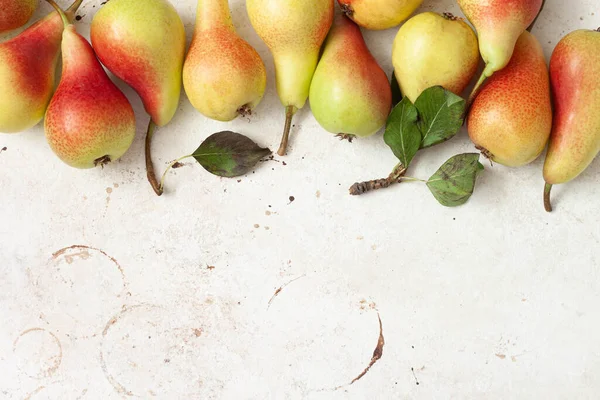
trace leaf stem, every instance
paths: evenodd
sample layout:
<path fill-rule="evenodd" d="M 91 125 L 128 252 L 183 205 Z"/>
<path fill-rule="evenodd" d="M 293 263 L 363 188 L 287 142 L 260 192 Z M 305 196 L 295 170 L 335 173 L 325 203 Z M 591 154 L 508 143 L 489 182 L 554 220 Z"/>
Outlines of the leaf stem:
<path fill-rule="evenodd" d="M 160 186 L 156 177 L 151 155 L 151 145 L 152 139 L 156 126 L 154 122 L 150 120 L 147 131 L 145 142 L 145 160 L 146 166 L 147 178 L 153 189 L 155 193 L 160 197 L 163 193 L 162 187 Z"/>
<path fill-rule="evenodd" d="M 175 165 L 183 160 L 195 156 L 193 155 L 187 155 L 177 159 L 170 163 L 164 172 L 161 178 L 159 186 L 159 190 L 160 190 L 162 194 L 164 191 L 164 183 L 167 174 L 173 167 Z"/>
<path fill-rule="evenodd" d="M 282 156 L 286 155 L 287 146 L 288 144 L 292 121 L 294 115 L 296 111 L 296 107 L 290 105 L 286 107 L 286 119 L 282 138 L 280 146 L 278 150 L 278 155 Z"/>
<path fill-rule="evenodd" d="M 544 206 L 546 211 L 548 212 L 552 212 L 553 210 L 550 197 L 552 186 L 552 185 L 547 183 L 545 184 L 544 193 Z"/>
<path fill-rule="evenodd" d="M 358 182 L 352 185 L 349 189 L 350 195 L 361 195 L 368 192 L 381 189 L 386 188 L 396 183 L 400 183 L 402 178 L 406 172 L 406 168 L 399 162 L 387 178 L 380 179 L 362 182 Z"/>
<path fill-rule="evenodd" d="M 402 176 L 402 177 L 398 178 L 402 181 L 413 182 L 418 182 L 427 183 L 428 181 L 417 178 L 411 177 Z"/>

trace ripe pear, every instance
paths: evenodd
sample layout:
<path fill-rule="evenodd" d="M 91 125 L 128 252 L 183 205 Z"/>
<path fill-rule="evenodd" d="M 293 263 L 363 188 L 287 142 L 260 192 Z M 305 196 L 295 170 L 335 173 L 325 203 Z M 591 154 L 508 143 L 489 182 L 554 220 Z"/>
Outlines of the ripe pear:
<path fill-rule="evenodd" d="M 0 0 L 0 34 L 20 27 L 26 24 L 32 16 L 38 5 L 38 0 Z"/>
<path fill-rule="evenodd" d="M 473 25 L 478 33 L 480 52 L 486 66 L 472 93 L 470 103 L 475 98 L 482 83 L 496 72 L 504 68 L 509 62 L 512 56 L 516 42 L 524 31 L 530 26 L 537 16 L 541 9 L 543 0 L 458 0 L 458 4 L 467 18 Z"/>
<path fill-rule="evenodd" d="M 588 30 L 577 30 L 564 37 L 554 49 L 550 63 L 550 72 L 551 86 L 554 94 L 555 120 L 543 172 L 546 184 L 545 195 L 545 204 L 547 211 L 551 211 L 550 192 L 552 185 L 566 183 L 580 175 L 591 163 L 600 150 L 600 28 L 596 31 Z"/>
<path fill-rule="evenodd" d="M 130 148 L 135 135 L 135 119 L 134 112 L 128 100 L 109 78 L 97 58 L 90 44 L 75 29 L 75 28 L 62 13 L 64 20 L 64 29 L 62 43 L 62 59 L 63 63 L 61 80 L 46 112 L 45 125 L 46 137 L 51 148 L 61 160 L 72 167 L 84 169 L 106 164 L 119 158 Z M 59 10 L 53 0 L 46 0 Z"/>
<path fill-rule="evenodd" d="M 392 58 L 396 76 L 403 94 L 414 103 L 423 91 L 433 86 L 441 86 L 455 94 L 460 95 L 472 79 L 477 70 L 479 59 L 478 45 L 477 38 L 472 28 L 462 20 L 447 13 L 442 15 L 432 12 L 425 12 L 417 15 L 408 20 L 400 29 L 393 43 Z"/>
<path fill-rule="evenodd" d="M 58 13 L 53 12 L 10 40 L 0 44 L 0 87 L 2 91 L 0 98 L 0 132 L 9 133 L 21 132 L 35 126 L 43 117 L 55 87 L 55 76 L 60 50 L 63 28 L 63 23 Z M 76 0 L 66 12 L 67 19 L 72 19 L 83 0 Z"/>
<path fill-rule="evenodd" d="M 238 36 L 233 25 L 227 0 L 198 0 L 196 26 L 191 46 L 185 61 L 183 71 L 183 82 L 186 93 L 193 106 L 207 117 L 221 121 L 230 121 L 241 115 L 250 114 L 263 98 L 266 86 L 266 70 L 262 60 L 254 48 Z"/>
<path fill-rule="evenodd" d="M 337 0 L 343 12 L 357 24 L 367 29 L 376 30 L 382 30 L 391 28 L 396 26 L 405 20 L 422 4 L 423 0 Z"/>
<path fill-rule="evenodd" d="M 332 24 L 334 13 L 334 0 L 247 0 L 246 4 L 250 21 L 257 33 L 270 49 L 273 55 L 275 65 L 277 89 L 280 99 L 286 110 L 286 122 L 282 139 L 278 154 L 285 155 L 293 115 L 304 106 L 309 94 L 311 81 L 317 65 L 321 46 Z"/>
<path fill-rule="evenodd" d="M 360 136 L 365 137 L 375 133 L 384 126 L 391 109 L 392 101 L 391 89 L 387 76 L 370 52 L 364 40 L 359 27 L 341 13 L 335 19 L 325 44 L 323 52 L 312 81 L 309 98 L 312 112 L 319 124 L 328 131 L 346 137 Z"/>
<path fill-rule="evenodd" d="M 93 19 L 91 27 L 91 40 L 99 59 L 110 71 L 133 88 L 141 98 L 145 108 L 151 117 L 146 137 L 145 152 L 148 179 L 157 195 L 162 195 L 162 190 L 155 175 L 151 157 L 151 142 L 155 126 L 164 126 L 173 118 L 179 105 L 186 40 L 184 26 L 175 8 L 166 0 L 111 0 L 102 7 Z"/>
<path fill-rule="evenodd" d="M 467 125 L 470 138 L 482 152 L 486 156 L 493 161 L 511 167 L 518 167 L 534 161 L 542 152 L 548 140 L 552 126 L 552 108 L 548 70 L 542 48 L 534 35 L 525 31 L 517 41 L 511 61 L 506 67 L 492 76 L 486 83 L 472 105 L 468 115 Z"/>

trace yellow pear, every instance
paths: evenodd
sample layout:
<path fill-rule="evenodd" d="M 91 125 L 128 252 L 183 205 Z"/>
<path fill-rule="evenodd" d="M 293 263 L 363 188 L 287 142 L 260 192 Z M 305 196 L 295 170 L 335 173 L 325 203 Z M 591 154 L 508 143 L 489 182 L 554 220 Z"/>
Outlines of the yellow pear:
<path fill-rule="evenodd" d="M 414 103 L 423 91 L 433 86 L 441 86 L 455 94 L 460 95 L 472 79 L 477 70 L 479 59 L 478 43 L 477 38 L 472 28 L 462 20 L 446 13 L 442 15 L 432 12 L 426 12 L 415 16 L 408 20 L 400 29 L 393 43 L 392 58 L 396 76 L 403 94 Z"/>
<path fill-rule="evenodd" d="M 422 4 L 423 0 L 337 0 L 343 12 L 357 24 L 367 29 L 376 30 L 382 30 L 391 28 L 396 26 L 405 20 Z"/>

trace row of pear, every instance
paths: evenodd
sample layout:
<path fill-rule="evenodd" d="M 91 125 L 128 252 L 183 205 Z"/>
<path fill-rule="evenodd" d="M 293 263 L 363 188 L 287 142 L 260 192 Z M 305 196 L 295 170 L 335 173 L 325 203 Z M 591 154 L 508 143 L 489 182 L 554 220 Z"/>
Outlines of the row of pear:
<path fill-rule="evenodd" d="M 63 162 L 78 168 L 89 168 L 118 159 L 128 150 L 135 134 L 135 116 L 126 98 L 110 80 L 98 61 L 138 92 L 151 119 L 147 137 L 147 165 L 151 168 L 150 144 L 154 127 L 167 125 L 176 112 L 182 84 L 192 105 L 207 117 L 225 122 L 249 114 L 260 103 L 266 88 L 266 70 L 260 55 L 235 32 L 227 0 L 199 0 L 194 35 L 187 56 L 183 22 L 168 0 L 110 0 L 95 14 L 91 28 L 91 45 L 77 33 L 71 22 L 82 1 L 77 0 L 64 13 L 50 0 L 60 14 L 52 13 L 0 47 L 0 83 L 9 90 L 0 103 L 0 132 L 19 132 L 36 125 L 45 115 L 45 132 L 51 148 Z M 570 181 L 586 169 L 600 150 L 600 114 L 594 111 L 600 106 L 600 32 L 582 29 L 565 36 L 557 46 L 548 67 L 538 40 L 528 31 L 543 8 L 544 0 L 457 0 L 470 25 L 453 15 L 428 12 L 409 18 L 399 30 L 393 44 L 392 57 L 396 77 L 404 96 L 414 102 L 425 89 L 438 85 L 460 95 L 475 77 L 481 55 L 486 65 L 469 98 L 466 119 L 469 136 L 483 155 L 500 164 L 516 167 L 533 162 L 550 143 L 544 169 L 546 208 L 550 209 L 549 197 L 551 185 Z M 278 94 L 285 109 L 286 122 L 278 154 L 285 155 L 292 119 L 310 96 L 312 112 L 319 124 L 328 131 L 348 138 L 374 135 L 384 126 L 392 108 L 392 89 L 386 76 L 364 42 L 360 28 L 385 29 L 398 25 L 412 15 L 422 0 L 338 0 L 342 12 L 335 15 L 334 0 L 246 0 L 246 7 L 252 26 L 271 51 L 274 59 Z M 63 66 L 62 80 L 54 91 L 54 73 L 62 44 Z M 8 0 L 14 3 L 35 4 L 37 0 Z M 0 15 L 0 32 L 8 26 Z M 148 176 L 157 190 L 152 172 Z"/>

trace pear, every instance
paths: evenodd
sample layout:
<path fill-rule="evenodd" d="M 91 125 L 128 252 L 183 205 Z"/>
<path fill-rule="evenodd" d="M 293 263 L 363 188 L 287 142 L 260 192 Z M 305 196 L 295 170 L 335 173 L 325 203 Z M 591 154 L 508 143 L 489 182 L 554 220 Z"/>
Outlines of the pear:
<path fill-rule="evenodd" d="M 462 93 L 476 73 L 479 61 L 478 41 L 473 29 L 462 20 L 447 13 L 442 15 L 432 12 L 425 12 L 417 15 L 408 20 L 400 29 L 393 43 L 392 58 L 396 76 L 403 94 L 414 103 L 423 91 L 433 86 L 441 86 L 458 95 Z"/>
<path fill-rule="evenodd" d="M 38 5 L 38 0 L 0 0 L 0 34 L 20 27 L 26 24 L 32 16 Z"/>
<path fill-rule="evenodd" d="M 391 109 L 392 101 L 391 89 L 387 76 L 369 51 L 358 26 L 341 13 L 336 18 L 326 41 L 323 52 L 312 81 L 310 91 L 310 104 L 312 112 L 319 124 L 328 131 L 350 139 L 354 136 L 366 137 L 372 135 L 384 126 Z"/>
<path fill-rule="evenodd" d="M 60 159 L 70 166 L 81 169 L 92 168 L 98 165 L 104 165 L 121 157 L 131 147 L 135 134 L 135 118 L 133 109 L 125 96 L 109 78 L 97 58 L 91 46 L 75 29 L 53 0 L 47 0 L 61 13 L 64 23 L 64 29 L 62 43 L 62 59 L 63 63 L 61 80 L 46 112 L 45 125 L 46 137 L 51 148 Z"/>
<path fill-rule="evenodd" d="M 374 30 L 382 30 L 391 28 L 396 26 L 405 20 L 422 4 L 423 0 L 337 0 L 343 12 L 357 24 L 367 29 Z"/>
<path fill-rule="evenodd" d="M 238 36 L 233 25 L 227 0 L 198 0 L 196 26 L 190 49 L 186 57 L 183 70 L 183 82 L 186 93 L 193 106 L 207 117 L 221 121 L 231 121 L 239 115 L 246 116 L 260 103 L 266 89 L 266 70 L 262 60 L 254 48 Z"/>
<path fill-rule="evenodd" d="M 554 124 L 543 172 L 546 184 L 545 193 L 545 205 L 547 211 L 552 211 L 550 200 L 550 192 L 552 185 L 565 183 L 574 179 L 588 167 L 600 151 L 600 28 L 596 31 L 588 30 L 577 30 L 564 37 L 554 49 L 550 62 L 550 72 L 551 86 L 554 94 L 555 116 Z"/>
<path fill-rule="evenodd" d="M 543 0 L 458 0 L 458 4 L 467 18 L 473 25 L 478 33 L 480 52 L 486 66 L 470 97 L 470 104 L 477 94 L 482 83 L 496 72 L 504 68 L 509 62 L 512 56 L 516 42 L 524 31 L 531 25 L 541 10 Z"/>
<path fill-rule="evenodd" d="M 0 87 L 2 91 L 0 98 L 0 132 L 7 133 L 17 133 L 28 129 L 39 123 L 43 117 L 55 87 L 55 76 L 60 50 L 63 28 L 62 20 L 58 13 L 53 12 L 10 40 L 0 44 Z M 66 12 L 67 19 L 72 19 L 83 0 L 76 0 Z"/>
<path fill-rule="evenodd" d="M 143 101 L 145 109 L 152 116 L 147 131 L 145 148 L 147 173 L 148 179 L 157 195 L 162 195 L 162 190 L 155 175 L 151 157 L 151 142 L 155 126 L 164 126 L 173 118 L 178 108 L 182 83 L 182 72 L 185 53 L 186 38 L 183 23 L 174 7 L 166 0 L 111 0 L 102 7 L 93 19 L 91 27 L 91 41 L 99 59 L 112 73 L 124 81 L 136 91 Z"/>
<path fill-rule="evenodd" d="M 549 78 L 546 62 L 541 45 L 531 33 L 525 31 L 517 41 L 511 61 L 505 68 L 492 76 L 486 83 L 472 105 L 468 115 L 467 125 L 470 138 L 487 158 L 495 162 L 511 167 L 518 167 L 532 162 L 540 155 L 547 143 L 552 127 L 552 109 Z"/>
<path fill-rule="evenodd" d="M 308 97 L 312 78 L 316 68 L 322 43 L 325 39 L 333 21 L 334 11 L 334 0 L 247 0 L 246 5 L 250 21 L 257 33 L 270 49 L 273 55 L 275 65 L 277 89 L 280 99 L 286 110 L 286 122 L 282 139 L 278 154 L 285 156 L 293 115 L 304 106 Z"/>

